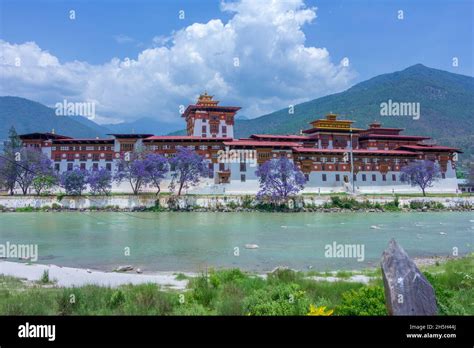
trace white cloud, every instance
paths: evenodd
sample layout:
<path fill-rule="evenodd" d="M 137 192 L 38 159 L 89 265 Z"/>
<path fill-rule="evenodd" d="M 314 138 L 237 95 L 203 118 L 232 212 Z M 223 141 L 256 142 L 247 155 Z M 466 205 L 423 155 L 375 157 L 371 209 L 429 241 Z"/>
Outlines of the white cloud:
<path fill-rule="evenodd" d="M 117 43 L 122 44 L 132 43 L 136 40 L 126 35 L 120 34 L 114 36 L 114 39 Z"/>
<path fill-rule="evenodd" d="M 152 117 L 166 121 L 179 121 L 179 105 L 194 102 L 199 93 L 205 90 L 214 95 L 225 104 L 243 106 L 242 115 L 256 116 L 347 88 L 354 77 L 353 71 L 339 63 L 333 63 L 327 49 L 304 45 L 306 40 L 302 27 L 316 19 L 316 8 L 307 8 L 301 0 L 271 1 L 242 0 L 238 2 L 220 4 L 222 11 L 232 13 L 233 17 L 225 24 L 218 18 L 205 23 L 195 23 L 168 36 L 156 36 L 153 41 L 154 46 L 143 50 L 133 60 L 114 58 L 102 65 L 94 65 L 77 61 L 62 63 L 53 55 L 32 42 L 13 44 L 0 40 L 1 52 L 0 60 L 1 70 L 0 95 L 18 95 L 52 105 L 66 98 L 71 101 L 95 101 L 99 122 L 119 119 L 130 120 L 145 116 Z M 14 66 L 17 58 L 21 59 L 21 66 Z"/>

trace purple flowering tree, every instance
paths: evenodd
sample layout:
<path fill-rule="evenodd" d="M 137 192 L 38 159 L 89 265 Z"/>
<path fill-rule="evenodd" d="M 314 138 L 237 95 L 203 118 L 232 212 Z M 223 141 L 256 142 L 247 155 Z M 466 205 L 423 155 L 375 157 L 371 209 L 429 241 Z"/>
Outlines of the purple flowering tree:
<path fill-rule="evenodd" d="M 187 189 L 191 186 L 199 184 L 200 178 L 208 175 L 208 168 L 204 157 L 192 150 L 187 148 L 182 147 L 177 150 L 176 155 L 169 160 L 172 173 L 172 180 L 169 187 L 170 191 L 174 191 L 175 187 L 178 186 L 178 196 L 181 195 L 182 189 Z"/>
<path fill-rule="evenodd" d="M 129 153 L 124 156 L 124 158 L 119 161 L 116 172 L 114 176 L 114 180 L 118 183 L 125 181 L 129 182 L 133 192 L 136 196 L 139 194 L 143 186 L 149 183 L 150 180 L 147 169 L 147 163 L 142 153 L 133 152 L 135 153 Z"/>
<path fill-rule="evenodd" d="M 17 181 L 16 181 L 18 173 L 17 166 L 16 166 L 14 154 L 5 152 L 0 158 L 0 182 L 3 187 L 8 191 L 10 195 L 13 195 L 16 185 Z"/>
<path fill-rule="evenodd" d="M 35 176 L 32 183 L 32 186 L 38 196 L 44 193 L 48 193 L 50 189 L 57 185 L 59 181 L 58 173 L 54 170 L 52 161 L 45 156 L 41 156 L 40 160 L 37 164 L 35 168 Z"/>
<path fill-rule="evenodd" d="M 161 192 L 160 185 L 162 179 L 164 179 L 169 170 L 169 165 L 168 161 L 164 156 L 154 153 L 150 153 L 145 156 L 144 162 L 145 160 L 145 169 L 148 183 L 154 186 L 157 190 L 156 195 L 157 195 Z"/>
<path fill-rule="evenodd" d="M 90 191 L 93 194 L 102 194 L 107 195 L 110 193 L 112 186 L 112 175 L 110 171 L 104 168 L 99 169 L 94 171 L 90 171 L 86 179 L 87 184 L 89 185 Z"/>
<path fill-rule="evenodd" d="M 434 182 L 438 180 L 441 176 L 440 172 L 439 165 L 432 161 L 428 160 L 416 160 L 401 168 L 401 181 L 408 183 L 412 186 L 418 186 L 422 190 L 423 196 L 426 196 L 425 190 L 429 187 L 432 187 Z"/>
<path fill-rule="evenodd" d="M 25 196 L 28 192 L 28 189 L 32 186 L 36 177 L 46 174 L 46 175 L 52 171 L 52 163 L 41 151 L 34 148 L 22 148 L 15 156 L 17 172 L 16 182 Z"/>
<path fill-rule="evenodd" d="M 73 195 L 81 195 L 84 190 L 86 189 L 87 185 L 87 178 L 89 174 L 87 170 L 82 170 L 76 167 L 73 170 L 62 173 L 60 177 L 60 185 L 66 190 L 66 194 Z"/>
<path fill-rule="evenodd" d="M 256 196 L 259 198 L 269 198 L 271 201 L 276 202 L 286 201 L 289 196 L 294 195 L 304 188 L 304 186 L 306 179 L 304 175 L 294 163 L 285 157 L 281 157 L 278 159 L 272 159 L 267 161 L 260 166 L 256 172 L 256 174 L 259 178 L 260 189 Z"/>

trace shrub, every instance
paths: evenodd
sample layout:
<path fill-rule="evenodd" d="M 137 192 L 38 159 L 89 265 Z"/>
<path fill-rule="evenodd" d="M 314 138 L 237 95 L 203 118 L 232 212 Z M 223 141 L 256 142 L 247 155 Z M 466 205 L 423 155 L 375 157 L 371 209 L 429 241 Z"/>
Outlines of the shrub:
<path fill-rule="evenodd" d="M 121 290 L 117 290 L 113 292 L 109 300 L 108 304 L 110 308 L 116 308 L 122 305 L 125 301 L 125 297 L 122 291 Z"/>
<path fill-rule="evenodd" d="M 310 306 L 310 301 L 306 296 L 305 292 L 301 290 L 300 286 L 296 284 L 281 284 L 274 286 L 269 286 L 263 289 L 257 290 L 244 300 L 244 312 L 250 315 L 305 315 L 308 313 Z"/>
<path fill-rule="evenodd" d="M 243 303 L 245 296 L 243 291 L 237 284 L 232 282 L 224 285 L 222 291 L 220 295 L 220 301 L 216 304 L 217 315 L 243 315 Z"/>
<path fill-rule="evenodd" d="M 45 270 L 44 271 L 40 279 L 40 283 L 46 284 L 50 282 L 49 273 L 49 271 Z"/>
<path fill-rule="evenodd" d="M 191 281 L 190 284 L 193 290 L 193 297 L 196 301 L 198 303 L 206 307 L 209 306 L 216 296 L 217 292 L 215 286 L 211 285 L 207 274 L 203 274 Z"/>
<path fill-rule="evenodd" d="M 357 290 L 352 290 L 342 294 L 342 304 L 336 308 L 336 314 L 341 315 L 354 315 L 361 316 L 374 315 L 376 316 L 387 315 L 386 306 L 385 308 L 384 292 L 383 288 L 379 286 L 370 286 L 366 287 L 362 287 Z"/>

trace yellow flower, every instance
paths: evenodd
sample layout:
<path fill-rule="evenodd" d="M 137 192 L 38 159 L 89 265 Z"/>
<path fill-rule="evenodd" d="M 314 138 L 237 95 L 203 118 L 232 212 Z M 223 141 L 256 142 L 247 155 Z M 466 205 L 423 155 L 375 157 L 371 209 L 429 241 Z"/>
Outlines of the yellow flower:
<path fill-rule="evenodd" d="M 334 311 L 332 310 L 330 310 L 326 311 L 326 306 L 316 307 L 312 304 L 310 306 L 310 312 L 306 315 L 311 316 L 328 316 L 332 315 Z"/>

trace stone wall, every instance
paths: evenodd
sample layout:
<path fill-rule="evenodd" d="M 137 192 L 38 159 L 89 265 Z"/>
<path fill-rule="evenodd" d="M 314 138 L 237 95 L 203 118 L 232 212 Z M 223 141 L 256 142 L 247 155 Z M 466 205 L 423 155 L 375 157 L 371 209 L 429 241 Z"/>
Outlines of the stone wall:
<path fill-rule="evenodd" d="M 112 195 L 110 196 L 64 196 L 61 198 L 58 196 L 0 196 L 0 206 L 7 208 L 22 208 L 27 207 L 38 208 L 51 207 L 55 204 L 64 208 L 81 209 L 115 207 L 122 209 L 132 209 L 142 207 L 154 207 L 158 198 L 154 195 Z M 166 208 L 171 204 L 182 209 L 190 207 L 214 208 L 238 206 L 241 206 L 250 200 L 255 203 L 254 196 L 238 195 L 190 195 L 176 198 L 169 202 L 171 196 L 159 196 L 159 202 L 160 206 Z M 470 204 L 472 207 L 474 204 L 474 196 L 472 197 L 420 197 L 406 198 L 400 197 L 399 201 L 401 205 L 408 204 L 412 201 L 426 201 L 442 203 L 446 208 L 453 208 L 457 206 Z M 312 195 L 297 196 L 292 202 L 296 208 L 300 208 L 304 206 L 320 206 L 331 200 L 330 196 L 320 196 L 316 194 Z M 385 203 L 393 201 L 394 197 L 390 195 L 381 197 L 371 198 L 362 196 L 355 198 L 361 201 L 368 200 L 373 203 Z"/>

